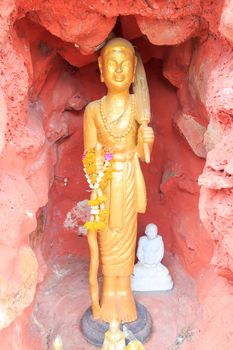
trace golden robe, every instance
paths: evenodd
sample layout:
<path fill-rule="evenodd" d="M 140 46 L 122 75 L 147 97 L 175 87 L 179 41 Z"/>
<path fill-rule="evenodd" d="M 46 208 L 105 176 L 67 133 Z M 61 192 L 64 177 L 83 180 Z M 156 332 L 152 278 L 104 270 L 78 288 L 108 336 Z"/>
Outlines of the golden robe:
<path fill-rule="evenodd" d="M 106 206 L 109 210 L 109 215 L 106 229 L 98 233 L 98 239 L 102 271 L 103 275 L 108 276 L 128 276 L 133 272 L 137 232 L 137 213 L 144 213 L 146 208 L 146 192 L 144 179 L 141 170 L 137 153 L 137 140 L 138 122 L 134 120 L 131 130 L 121 141 L 116 142 L 107 131 L 100 114 L 98 106 L 99 101 L 95 101 L 92 111 L 89 116 L 85 115 L 84 120 L 84 135 L 88 133 L 88 127 L 94 128 L 96 133 L 96 139 L 105 149 L 110 149 L 113 154 L 113 167 L 112 178 L 104 193 L 107 198 Z M 113 123 L 111 123 L 111 127 L 115 130 L 119 129 L 118 133 L 124 134 L 124 126 L 128 127 L 127 116 L 125 112 L 124 115 Z M 85 147 L 91 145 L 86 138 Z M 89 133 L 93 143 L 94 133 Z"/>

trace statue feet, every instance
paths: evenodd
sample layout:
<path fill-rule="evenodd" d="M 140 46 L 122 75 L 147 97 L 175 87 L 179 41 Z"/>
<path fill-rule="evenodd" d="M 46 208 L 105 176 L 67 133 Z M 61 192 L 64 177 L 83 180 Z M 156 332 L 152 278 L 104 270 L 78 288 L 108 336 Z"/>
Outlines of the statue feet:
<path fill-rule="evenodd" d="M 137 318 L 137 314 L 136 307 L 133 295 L 131 290 L 130 283 L 130 276 L 124 277 L 112 277 L 104 276 L 104 285 L 101 306 L 101 318 L 106 322 L 112 322 L 113 316 L 123 323 L 128 322 L 134 322 Z"/>
<path fill-rule="evenodd" d="M 122 322 L 132 322 L 136 320 L 137 318 L 137 314 L 135 302 L 132 292 L 131 287 L 131 277 L 129 276 L 125 276 L 121 277 L 117 277 L 117 288 L 116 292 L 117 296 L 117 304 L 119 308 L 118 310 L 119 312 L 119 317 Z"/>
<path fill-rule="evenodd" d="M 110 297 L 108 296 L 103 297 L 102 301 L 101 312 L 101 318 L 106 322 L 111 322 L 114 314 L 122 323 L 128 322 L 132 322 L 136 320 L 137 318 L 136 306 L 131 292 L 129 293 L 131 294 L 121 295 L 115 295 Z"/>
<path fill-rule="evenodd" d="M 96 319 L 101 319 L 101 309 L 99 304 L 97 305 L 92 305 L 92 311 L 93 319 L 98 320 Z"/>
<path fill-rule="evenodd" d="M 88 341 L 90 343 L 100 348 L 103 343 L 105 334 L 109 328 L 109 323 L 101 320 L 93 320 L 92 310 L 90 306 L 85 312 L 81 321 L 81 328 L 84 336 Z M 126 324 L 128 331 L 131 331 L 135 336 L 139 340 L 143 343 L 147 341 L 151 334 L 152 330 L 152 321 L 151 317 L 149 313 L 143 305 L 136 303 L 137 313 L 138 317 L 136 321 L 132 322 Z M 127 336 L 128 341 L 133 339 Z"/>
<path fill-rule="evenodd" d="M 102 298 L 101 309 L 101 319 L 106 322 L 111 322 L 113 318 L 113 315 L 117 315 L 117 313 L 115 301 L 115 295 L 110 295 L 106 293 L 105 292 Z"/>
<path fill-rule="evenodd" d="M 136 320 L 137 318 L 137 314 L 135 302 L 132 294 L 131 291 L 125 295 L 118 295 L 117 300 L 118 298 L 119 312 L 119 319 L 124 323 L 132 322 Z"/>

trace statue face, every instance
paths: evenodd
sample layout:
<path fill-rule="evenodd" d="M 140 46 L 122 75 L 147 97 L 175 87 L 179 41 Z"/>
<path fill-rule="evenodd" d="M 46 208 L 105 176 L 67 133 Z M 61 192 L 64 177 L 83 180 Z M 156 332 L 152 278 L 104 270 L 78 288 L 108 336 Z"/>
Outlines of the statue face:
<path fill-rule="evenodd" d="M 147 225 L 145 232 L 146 235 L 148 239 L 153 239 L 157 236 L 158 230 L 157 231 L 157 226 L 153 224 L 148 224 L 150 225 Z"/>
<path fill-rule="evenodd" d="M 104 53 L 99 59 L 99 66 L 100 68 L 102 81 L 105 83 L 109 91 L 116 92 L 125 91 L 123 90 L 128 90 L 133 80 L 135 71 L 136 61 L 135 55 L 133 53 L 129 48 L 125 47 L 116 46 L 108 49 Z"/>

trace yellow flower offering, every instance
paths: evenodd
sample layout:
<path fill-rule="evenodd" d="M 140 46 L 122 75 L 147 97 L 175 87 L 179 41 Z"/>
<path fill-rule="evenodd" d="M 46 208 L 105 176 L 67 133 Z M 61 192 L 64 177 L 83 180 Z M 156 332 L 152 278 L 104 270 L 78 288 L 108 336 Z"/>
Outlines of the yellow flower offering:
<path fill-rule="evenodd" d="M 108 211 L 105 207 L 106 197 L 102 194 L 102 190 L 107 186 L 112 176 L 112 166 L 113 156 L 111 152 L 106 152 L 104 155 L 105 162 L 101 171 L 97 170 L 96 163 L 96 158 L 95 149 L 91 148 L 83 154 L 82 159 L 85 175 L 90 188 L 93 190 L 94 194 L 93 198 L 87 201 L 91 208 L 91 217 L 90 221 L 86 222 L 83 226 L 88 230 L 101 230 L 105 228 L 106 224 L 106 220 L 108 215 Z"/>

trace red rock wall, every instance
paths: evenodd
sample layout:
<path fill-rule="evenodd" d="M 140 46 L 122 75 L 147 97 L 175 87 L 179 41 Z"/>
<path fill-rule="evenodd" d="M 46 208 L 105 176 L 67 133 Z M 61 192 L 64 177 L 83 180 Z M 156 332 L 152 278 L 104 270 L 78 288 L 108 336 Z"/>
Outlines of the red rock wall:
<path fill-rule="evenodd" d="M 94 1 L 80 2 L 8 0 L 1 3 L 0 31 L 1 45 L 0 65 L 1 69 L 0 94 L 1 113 L 0 130 L 1 235 L 0 254 L 1 258 L 0 325 L 2 332 L 2 349 L 17 348 L 30 349 L 30 343 L 25 330 L 28 321 L 37 283 L 42 280 L 46 271 L 46 265 L 40 248 L 44 246 L 45 256 L 67 253 L 86 254 L 87 250 L 85 239 L 77 236 L 76 232 L 79 222 L 74 223 L 73 231 L 64 226 L 66 216 L 79 201 L 85 198 L 84 178 L 80 166 L 80 157 L 82 150 L 82 110 L 86 103 L 103 95 L 105 89 L 99 84 L 96 63 L 97 49 L 116 25 L 116 33 L 134 41 L 141 53 L 147 69 L 152 99 L 153 123 L 157 136 L 150 169 L 144 167 L 146 179 L 150 187 L 147 215 L 140 218 L 140 234 L 148 221 L 156 221 L 164 237 L 167 248 L 180 256 L 188 272 L 195 276 L 201 301 L 206 312 L 201 334 L 193 348 L 206 350 L 213 333 L 216 339 L 216 349 L 230 349 L 224 341 L 224 335 L 230 328 L 230 308 L 228 304 L 231 286 L 218 275 L 222 276 L 231 282 L 233 278 L 232 181 L 232 114 L 233 102 L 232 77 L 233 5 L 231 0 L 221 1 L 129 1 Z M 216 308 L 219 303 L 227 321 L 223 332 L 217 331 L 221 322 L 220 312 Z M 206 280 L 201 279 L 202 271 L 209 263 L 213 264 L 217 274 L 214 278 L 211 271 L 205 272 Z M 80 223 L 86 214 L 85 209 L 79 207 Z M 49 191 L 53 183 L 47 210 L 41 210 L 48 202 Z M 10 339 L 15 339 L 15 345 L 9 343 Z M 200 199 L 197 182 L 199 177 Z M 216 284 L 206 283 L 214 279 Z M 169 80 L 173 88 L 162 76 Z M 123 16 L 116 22 L 118 15 Z M 45 238 L 43 232 L 49 232 Z"/>

